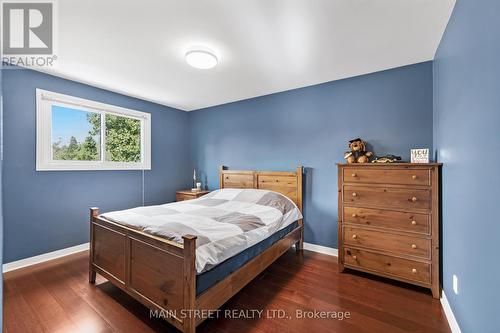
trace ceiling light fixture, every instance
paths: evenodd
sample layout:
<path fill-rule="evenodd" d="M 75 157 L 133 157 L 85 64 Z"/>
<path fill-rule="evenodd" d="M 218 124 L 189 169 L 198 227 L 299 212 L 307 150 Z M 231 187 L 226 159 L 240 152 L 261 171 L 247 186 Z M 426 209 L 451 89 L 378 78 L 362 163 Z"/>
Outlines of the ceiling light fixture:
<path fill-rule="evenodd" d="M 205 47 L 200 46 L 196 46 L 191 48 L 186 52 L 185 57 L 186 62 L 191 66 L 195 68 L 202 69 L 210 69 L 214 67 L 218 64 L 218 59 L 213 51 Z"/>

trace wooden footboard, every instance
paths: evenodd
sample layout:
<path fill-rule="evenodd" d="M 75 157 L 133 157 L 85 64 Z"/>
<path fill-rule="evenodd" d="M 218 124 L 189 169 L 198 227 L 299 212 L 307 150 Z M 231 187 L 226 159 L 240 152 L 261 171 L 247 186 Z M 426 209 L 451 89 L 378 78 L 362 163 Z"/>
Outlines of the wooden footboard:
<path fill-rule="evenodd" d="M 194 310 L 216 310 L 277 259 L 290 248 L 302 240 L 302 225 L 296 228 L 261 254 L 197 297 L 196 292 L 195 248 L 196 237 L 189 235 L 183 236 L 184 245 L 179 244 L 120 225 L 99 217 L 98 208 L 90 208 L 90 237 L 89 282 L 94 283 L 98 273 L 150 309 L 160 311 L 163 318 L 185 333 L 195 332 L 196 328 L 205 318 L 199 316 Z"/>
<path fill-rule="evenodd" d="M 194 309 L 196 300 L 195 272 L 195 248 L 196 236 L 183 235 L 184 245 L 179 244 L 132 229 L 112 222 L 98 216 L 99 212 L 97 208 L 91 208 L 89 274 L 89 282 L 94 283 L 97 272 L 114 284 L 151 309 L 163 311 L 163 317 L 176 327 L 184 332 L 194 332 L 194 318 L 185 315 L 184 309 Z"/>
<path fill-rule="evenodd" d="M 293 245 L 300 251 L 303 243 L 303 222 L 299 219 L 299 226 L 273 245 L 218 283 L 196 297 L 196 271 L 195 266 L 196 244 L 196 236 L 188 235 L 183 236 L 183 244 L 172 242 L 110 221 L 100 217 L 98 208 L 90 208 L 90 237 L 89 282 L 95 283 L 96 272 L 149 308 L 160 311 L 162 317 L 184 333 L 193 333 L 204 319 L 197 310 L 216 310 L 277 259 Z M 296 172 L 277 172 L 231 171 L 221 167 L 221 188 L 234 187 L 249 187 L 270 189 L 284 194 L 291 198 L 302 211 L 302 168 L 298 167 Z"/>

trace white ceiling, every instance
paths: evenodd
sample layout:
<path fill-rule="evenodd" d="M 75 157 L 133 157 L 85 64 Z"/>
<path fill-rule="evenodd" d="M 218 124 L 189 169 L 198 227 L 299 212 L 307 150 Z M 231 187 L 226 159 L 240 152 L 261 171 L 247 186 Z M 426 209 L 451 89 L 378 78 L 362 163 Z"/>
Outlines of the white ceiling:
<path fill-rule="evenodd" d="M 42 70 L 53 74 L 184 110 L 192 110 L 291 89 L 426 61 L 432 60 L 456 0 L 176 0 L 84 0 L 58 0 L 58 35 L 57 66 Z M 213 70 L 200 70 L 189 67 L 184 60 L 186 49 L 199 43 L 216 51 L 220 62 Z"/>

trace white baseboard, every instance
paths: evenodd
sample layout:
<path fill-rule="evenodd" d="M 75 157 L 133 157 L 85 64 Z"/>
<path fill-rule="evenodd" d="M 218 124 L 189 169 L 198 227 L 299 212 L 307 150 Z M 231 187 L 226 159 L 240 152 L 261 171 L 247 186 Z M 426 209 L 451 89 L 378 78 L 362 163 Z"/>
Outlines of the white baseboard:
<path fill-rule="evenodd" d="M 304 242 L 304 249 L 307 250 L 311 251 L 325 254 L 338 257 L 338 249 L 329 247 L 322 246 L 314 244 Z"/>
<path fill-rule="evenodd" d="M 15 270 L 48 261 L 83 251 L 88 250 L 89 248 L 89 243 L 85 243 L 79 245 L 43 254 L 28 258 L 23 259 L 8 263 L 2 265 L 3 273 Z M 304 243 L 304 249 L 307 250 L 325 254 L 334 256 L 338 256 L 338 249 L 308 243 Z"/>
<path fill-rule="evenodd" d="M 452 310 L 450 305 L 443 290 L 442 291 L 442 296 L 440 300 L 452 333 L 461 333 L 461 330 Z"/>
<path fill-rule="evenodd" d="M 89 243 L 82 244 L 67 248 L 51 252 L 20 260 L 4 264 L 2 265 L 3 273 L 15 270 L 33 265 L 66 256 L 72 254 L 87 250 L 89 249 Z"/>

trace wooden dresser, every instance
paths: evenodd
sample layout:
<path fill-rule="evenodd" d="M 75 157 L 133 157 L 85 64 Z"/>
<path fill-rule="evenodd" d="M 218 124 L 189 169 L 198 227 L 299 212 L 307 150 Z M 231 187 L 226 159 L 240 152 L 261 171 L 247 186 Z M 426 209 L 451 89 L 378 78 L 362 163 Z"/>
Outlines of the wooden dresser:
<path fill-rule="evenodd" d="M 408 163 L 386 164 L 338 164 L 338 186 L 339 190 L 338 203 L 339 268 L 341 272 L 346 268 L 358 270 L 430 288 L 434 298 L 440 298 L 439 271 L 439 180 L 440 164 L 412 164 Z"/>

